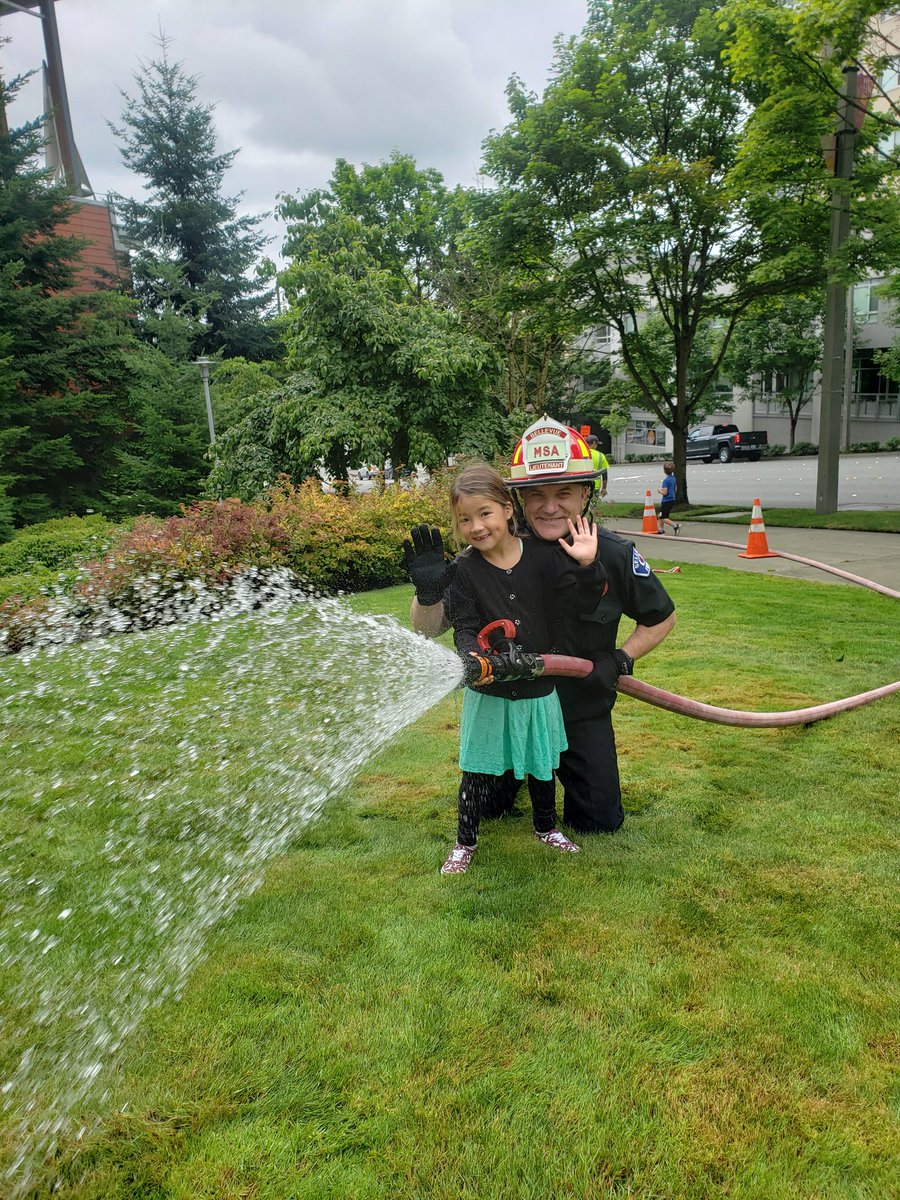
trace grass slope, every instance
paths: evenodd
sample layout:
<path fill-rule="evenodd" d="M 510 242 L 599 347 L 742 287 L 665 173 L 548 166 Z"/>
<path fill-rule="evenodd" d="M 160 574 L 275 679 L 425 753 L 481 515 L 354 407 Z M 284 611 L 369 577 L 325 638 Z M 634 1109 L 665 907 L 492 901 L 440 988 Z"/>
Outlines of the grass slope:
<path fill-rule="evenodd" d="M 900 511 L 843 511 L 827 514 L 819 514 L 810 509 L 769 507 L 764 505 L 763 512 L 767 527 L 812 528 L 873 532 L 900 533 Z M 680 519 L 695 520 L 701 518 L 714 519 L 718 522 L 746 526 L 751 514 L 752 505 L 691 505 L 678 505 L 676 512 Z M 643 504 L 604 502 L 597 510 L 598 516 L 642 519 Z"/>
<path fill-rule="evenodd" d="M 528 815 L 486 825 L 470 874 L 449 880 L 437 873 L 453 831 L 458 694 L 442 701 L 384 751 L 268 871 L 262 887 L 220 928 L 180 999 L 154 1010 L 128 1045 L 98 1128 L 61 1148 L 59 1196 L 75 1200 L 383 1200 L 546 1200 L 551 1197 L 707 1200 L 712 1197 L 884 1200 L 897 1185 L 897 952 L 889 928 L 896 911 L 896 698 L 803 729 L 750 731 L 691 722 L 622 698 L 616 716 L 627 819 L 617 836 L 584 838 L 581 856 L 554 855 L 531 839 Z M 679 627 L 638 673 L 651 682 L 709 702 L 749 708 L 793 708 L 858 692 L 897 677 L 896 609 L 885 596 L 694 566 L 668 582 L 679 607 Z M 411 590 L 399 588 L 351 599 L 356 610 L 406 614 Z"/>

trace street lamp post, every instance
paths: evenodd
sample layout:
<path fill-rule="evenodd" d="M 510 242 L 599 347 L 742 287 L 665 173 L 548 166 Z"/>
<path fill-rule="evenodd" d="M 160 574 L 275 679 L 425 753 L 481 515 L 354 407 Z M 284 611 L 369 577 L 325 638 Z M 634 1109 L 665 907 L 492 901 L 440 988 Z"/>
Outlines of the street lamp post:
<path fill-rule="evenodd" d="M 200 371 L 204 392 L 205 402 L 208 420 L 210 446 L 215 446 L 215 434 L 213 414 L 211 402 L 209 383 L 209 369 L 214 360 L 205 357 L 201 357 L 194 361 Z"/>

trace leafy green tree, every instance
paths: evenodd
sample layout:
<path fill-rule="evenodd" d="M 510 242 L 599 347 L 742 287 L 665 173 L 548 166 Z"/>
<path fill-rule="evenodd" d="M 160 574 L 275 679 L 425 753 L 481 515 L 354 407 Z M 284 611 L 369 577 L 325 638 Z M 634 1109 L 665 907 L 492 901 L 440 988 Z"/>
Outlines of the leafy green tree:
<path fill-rule="evenodd" d="M 752 307 L 737 326 L 725 360 L 725 372 L 733 382 L 743 387 L 756 390 L 778 401 L 787 413 L 790 425 L 789 448 L 795 445 L 797 422 L 802 409 L 811 401 L 822 356 L 822 328 L 824 296 L 819 292 L 813 296 L 780 297 Z"/>
<path fill-rule="evenodd" d="M 734 174 L 735 184 L 757 199 L 774 190 L 776 200 L 787 202 L 770 209 L 771 221 L 786 221 L 796 240 L 816 244 L 815 232 L 823 223 L 822 213 L 836 188 L 850 192 L 852 232 L 835 261 L 828 260 L 823 242 L 821 282 L 828 276 L 850 283 L 872 273 L 881 274 L 900 263 L 900 225 L 897 190 L 900 155 L 883 150 L 884 135 L 900 130 L 900 111 L 879 85 L 882 69 L 897 58 L 897 46 L 880 31 L 884 5 L 876 0 L 725 0 L 716 17 L 726 36 L 725 55 L 732 73 L 754 102 L 744 129 L 740 159 Z M 854 122 L 860 130 L 852 179 L 835 182 L 828 169 L 823 173 L 823 149 L 833 144 L 844 65 L 872 76 L 873 102 L 859 101 Z"/>
<path fill-rule="evenodd" d="M 284 371 L 279 363 L 256 363 L 237 357 L 223 361 L 212 369 L 210 388 L 217 438 L 251 411 L 258 397 L 276 391 L 283 382 Z"/>
<path fill-rule="evenodd" d="M 449 454 L 479 449 L 484 455 L 505 447 L 508 436 L 503 412 L 494 395 L 499 366 L 492 345 L 471 331 L 438 297 L 438 279 L 445 251 L 446 191 L 436 171 L 419 171 L 408 157 L 396 154 L 388 163 L 358 170 L 339 159 L 328 190 L 315 191 L 300 199 L 282 198 L 281 213 L 289 223 L 285 252 L 294 260 L 281 277 L 290 306 L 287 316 L 288 366 L 303 375 L 304 387 L 291 389 L 280 412 L 292 414 L 291 473 L 309 474 L 321 461 L 332 475 L 345 479 L 350 466 L 360 461 L 420 462 L 437 467 Z"/>
<path fill-rule="evenodd" d="M 272 356 L 275 334 L 267 317 L 272 295 L 249 273 L 267 241 L 260 231 L 261 216 L 238 216 L 239 198 L 223 195 L 224 178 L 238 151 L 216 154 L 213 109 L 197 99 L 197 77 L 186 75 L 182 63 L 169 61 L 167 39 L 161 39 L 161 57 L 144 65 L 134 77 L 138 92 L 133 98 L 123 91 L 124 107 L 119 125 L 109 125 L 120 141 L 124 165 L 145 180 L 146 199 L 116 198 L 126 235 L 140 247 L 133 260 L 134 287 L 145 314 L 187 313 L 198 325 L 190 354 L 213 353 L 259 359 Z"/>
<path fill-rule="evenodd" d="M 303 408 L 303 396 L 309 389 L 309 381 L 299 374 L 291 377 L 282 389 L 256 396 L 249 404 L 243 416 L 224 430 L 222 436 L 217 438 L 215 455 L 208 482 L 209 491 L 216 496 L 235 497 L 247 501 L 257 498 L 283 474 L 290 476 L 294 482 L 299 482 L 317 470 L 317 464 L 294 455 L 296 414 L 298 404 Z"/>
<path fill-rule="evenodd" d="M 456 313 L 467 328 L 495 347 L 501 364 L 497 396 L 517 437 L 532 415 L 547 411 L 562 418 L 573 403 L 573 390 L 580 381 L 593 389 L 608 378 L 608 364 L 596 361 L 583 349 L 584 317 L 558 297 L 553 270 L 537 259 L 511 258 L 503 241 L 508 233 L 502 217 L 506 200 L 501 189 L 484 191 L 456 189 L 451 198 L 450 213 L 451 236 L 439 286 L 441 299 Z M 589 397 L 579 393 L 579 406 L 589 404 Z"/>
<path fill-rule="evenodd" d="M 122 378 L 122 343 L 129 338 L 129 300 L 112 292 L 72 293 L 82 243 L 59 230 L 74 208 L 63 187 L 53 187 L 38 160 L 44 143 L 40 121 L 10 130 L 0 127 L 0 399 L 0 472 L 18 525 L 41 521 L 55 515 L 101 508 L 116 465 L 117 448 L 125 430 L 127 405 Z M 0 81 L 0 108 L 7 106 L 24 80 Z"/>
<path fill-rule="evenodd" d="M 827 125 L 825 107 L 806 106 L 800 153 L 796 124 L 789 137 L 765 146 L 747 135 L 747 116 L 760 89 L 739 84 L 723 54 L 728 40 L 715 0 L 593 0 L 584 36 L 559 47 L 551 82 L 540 100 L 514 79 L 508 88 L 513 123 L 486 141 L 486 169 L 504 186 L 508 255 L 519 262 L 540 261 L 558 282 L 559 294 L 585 318 L 612 325 L 619 332 L 622 361 L 643 404 L 671 430 L 682 501 L 687 499 L 685 439 L 716 379 L 735 326 L 750 305 L 766 297 L 813 288 L 823 281 L 830 184 L 822 160 L 811 155 Z M 718 352 L 701 372 L 694 361 L 698 339 L 708 326 L 719 330 Z M 660 355 L 657 323 L 642 320 L 648 312 L 663 321 L 669 348 Z"/>

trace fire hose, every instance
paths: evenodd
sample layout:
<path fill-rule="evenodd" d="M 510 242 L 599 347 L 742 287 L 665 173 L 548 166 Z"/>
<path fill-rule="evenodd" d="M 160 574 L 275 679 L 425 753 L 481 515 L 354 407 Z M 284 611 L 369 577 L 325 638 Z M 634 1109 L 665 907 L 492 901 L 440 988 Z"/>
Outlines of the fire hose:
<path fill-rule="evenodd" d="M 692 718 L 718 724 L 756 728 L 768 728 L 810 724 L 866 704 L 900 691 L 900 681 L 839 700 L 795 710 L 760 712 L 722 708 L 686 698 L 656 687 L 633 677 L 623 676 L 618 679 L 617 690 L 643 702 Z M 515 625 L 510 619 L 501 619 L 486 626 L 479 632 L 477 640 L 481 655 L 473 652 L 468 656 L 471 661 L 466 672 L 466 681 L 475 686 L 483 686 L 491 682 L 552 676 L 585 677 L 591 673 L 594 665 L 590 660 L 566 655 L 550 654 L 539 655 L 523 651 L 514 641 Z M 499 642 L 494 638 L 497 633 L 503 634 Z"/>
<path fill-rule="evenodd" d="M 509 682 L 522 679 L 533 679 L 545 675 L 576 677 L 584 677 L 592 671 L 593 663 L 588 659 L 556 654 L 536 654 L 524 651 L 515 641 L 515 624 L 511 619 L 505 618 L 491 622 L 477 634 L 477 643 L 482 653 L 470 652 L 465 661 L 465 679 L 473 686 L 484 686 L 493 682 Z M 496 634 L 503 635 L 498 641 Z"/>

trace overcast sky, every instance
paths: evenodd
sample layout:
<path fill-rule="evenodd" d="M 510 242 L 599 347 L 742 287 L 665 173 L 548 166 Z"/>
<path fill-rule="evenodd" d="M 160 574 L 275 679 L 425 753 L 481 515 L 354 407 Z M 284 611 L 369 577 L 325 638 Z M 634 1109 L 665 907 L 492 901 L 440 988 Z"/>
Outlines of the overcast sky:
<path fill-rule="evenodd" d="M 105 122 L 119 119 L 122 109 L 120 89 L 134 93 L 133 76 L 142 61 L 157 58 L 160 27 L 172 43 L 170 55 L 199 77 L 198 96 L 214 106 L 220 150 L 241 149 L 227 178 L 228 194 L 243 192 L 242 211 L 260 212 L 272 208 L 276 194 L 301 192 L 327 184 L 336 157 L 377 164 L 395 149 L 414 155 L 420 166 L 438 168 L 449 185 L 476 183 L 484 136 L 508 122 L 504 87 L 513 72 L 539 93 L 546 83 L 556 35 L 578 34 L 586 21 L 586 0 L 58 0 L 56 11 L 76 142 L 95 193 L 140 194 L 140 181 L 123 169 L 116 140 Z M 12 40 L 0 50 L 0 69 L 7 78 L 39 66 L 44 55 L 40 20 L 15 12 L 0 19 L 0 35 Z M 33 81 L 9 113 L 10 124 L 20 124 L 41 112 L 41 90 Z"/>

